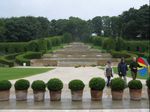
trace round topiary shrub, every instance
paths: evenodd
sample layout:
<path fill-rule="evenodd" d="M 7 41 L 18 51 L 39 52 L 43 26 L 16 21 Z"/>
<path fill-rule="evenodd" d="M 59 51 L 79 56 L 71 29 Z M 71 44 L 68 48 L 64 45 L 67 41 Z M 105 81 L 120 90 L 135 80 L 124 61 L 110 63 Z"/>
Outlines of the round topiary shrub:
<path fill-rule="evenodd" d="M 105 85 L 105 80 L 104 79 L 99 77 L 94 77 L 96 78 L 92 78 L 89 82 L 89 87 L 93 90 L 101 90 L 102 91 L 104 89 Z"/>
<path fill-rule="evenodd" d="M 69 82 L 69 89 L 73 90 L 74 91 L 83 90 L 85 86 L 85 83 L 84 85 L 83 81 L 76 79 L 77 80 L 73 80 Z"/>
<path fill-rule="evenodd" d="M 150 77 L 146 80 L 146 84 L 149 89 L 150 89 Z"/>
<path fill-rule="evenodd" d="M 111 90 L 114 91 L 118 91 L 126 89 L 125 88 L 125 83 L 123 79 L 119 78 L 115 78 L 111 80 Z"/>
<path fill-rule="evenodd" d="M 0 80 L 0 91 L 5 90 L 9 90 L 10 89 L 12 85 L 10 81 L 6 80 L 2 80 L 1 82 Z"/>
<path fill-rule="evenodd" d="M 30 86 L 30 82 L 29 81 L 24 79 L 21 79 L 16 81 L 14 86 L 16 90 L 27 90 Z"/>
<path fill-rule="evenodd" d="M 58 91 L 62 89 L 63 87 L 63 82 L 59 79 L 57 78 L 53 78 L 49 80 L 47 84 L 47 88 L 52 91 Z"/>
<path fill-rule="evenodd" d="M 45 91 L 46 87 L 46 85 L 44 81 L 40 80 L 37 80 L 32 83 L 31 88 L 35 91 Z"/>
<path fill-rule="evenodd" d="M 128 87 L 131 89 L 142 89 L 142 84 L 140 80 L 131 80 L 130 82 L 129 80 Z"/>

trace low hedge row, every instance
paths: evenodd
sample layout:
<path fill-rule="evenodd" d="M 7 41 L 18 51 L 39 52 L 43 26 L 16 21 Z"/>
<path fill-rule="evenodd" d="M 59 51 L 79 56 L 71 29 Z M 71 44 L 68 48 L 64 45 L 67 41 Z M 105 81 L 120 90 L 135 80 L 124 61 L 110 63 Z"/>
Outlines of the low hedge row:
<path fill-rule="evenodd" d="M 112 51 L 110 52 L 113 58 L 120 58 L 124 57 L 127 64 L 128 64 L 132 61 L 132 57 L 139 57 L 135 54 L 129 53 L 126 51 Z"/>
<path fill-rule="evenodd" d="M 37 59 L 41 58 L 42 54 L 41 52 L 28 52 L 24 53 L 20 55 L 16 56 L 16 62 L 21 65 L 23 65 L 23 63 L 26 63 L 27 66 L 30 66 L 30 59 Z"/>
<path fill-rule="evenodd" d="M 4 65 L 8 65 L 10 67 L 14 66 L 15 61 L 15 57 L 18 55 L 20 54 L 18 53 L 14 53 L 16 54 L 11 54 L 0 57 L 0 63 Z"/>
<path fill-rule="evenodd" d="M 62 36 L 57 36 L 44 38 L 30 41 L 28 42 L 6 42 L 0 43 L 0 55 L 3 54 L 17 53 L 30 51 L 37 52 L 45 52 L 48 50 L 46 49 L 51 49 L 53 45 L 54 46 L 57 46 L 63 43 L 66 43 L 72 41 L 72 38 L 70 34 L 66 34 Z"/>
<path fill-rule="evenodd" d="M 147 41 L 141 41 L 143 42 L 139 41 L 129 41 L 125 40 L 120 37 L 115 38 L 113 37 L 105 37 L 93 36 L 95 37 L 90 37 L 88 41 L 89 43 L 93 43 L 93 44 L 98 46 L 102 46 L 103 49 L 110 50 L 114 50 L 119 51 L 124 50 L 131 51 L 136 52 L 134 51 L 141 52 L 148 52 L 150 49 L 149 42 Z"/>

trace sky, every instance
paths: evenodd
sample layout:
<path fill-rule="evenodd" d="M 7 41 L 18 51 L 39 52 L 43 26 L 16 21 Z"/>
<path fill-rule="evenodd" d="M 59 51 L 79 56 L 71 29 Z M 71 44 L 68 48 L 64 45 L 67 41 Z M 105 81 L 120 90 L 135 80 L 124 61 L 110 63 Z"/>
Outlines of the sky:
<path fill-rule="evenodd" d="M 149 0 L 0 0 L 0 17 L 7 17 L 18 16 L 16 17 L 23 16 L 41 16 L 46 17 L 50 20 L 55 19 L 66 19 L 70 17 L 70 16 L 79 17 L 86 20 L 91 19 L 96 16 L 116 16 L 120 14 L 124 11 L 128 10 L 130 8 L 134 8 L 138 9 L 141 6 L 145 4 L 149 4 Z"/>

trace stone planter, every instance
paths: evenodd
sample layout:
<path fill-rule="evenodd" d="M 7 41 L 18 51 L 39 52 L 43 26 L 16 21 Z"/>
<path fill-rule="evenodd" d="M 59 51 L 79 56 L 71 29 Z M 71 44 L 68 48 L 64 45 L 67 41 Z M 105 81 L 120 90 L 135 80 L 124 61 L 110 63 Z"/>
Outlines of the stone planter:
<path fill-rule="evenodd" d="M 53 101 L 60 101 L 61 99 L 61 90 L 59 91 L 49 91 L 50 96 L 50 100 Z"/>
<path fill-rule="evenodd" d="M 83 94 L 83 90 L 73 91 L 71 89 L 72 101 L 81 101 L 82 99 Z"/>
<path fill-rule="evenodd" d="M 129 89 L 130 93 L 130 99 L 133 100 L 141 100 L 142 89 Z"/>
<path fill-rule="evenodd" d="M 9 90 L 1 90 L 0 93 L 0 101 L 5 101 L 9 100 L 10 92 Z"/>
<path fill-rule="evenodd" d="M 45 95 L 45 91 L 34 91 L 36 90 L 33 91 L 34 95 L 34 101 L 44 101 Z"/>
<path fill-rule="evenodd" d="M 25 90 L 15 90 L 16 96 L 16 100 L 19 101 L 27 100 L 27 92 L 29 91 Z"/>
<path fill-rule="evenodd" d="M 149 101 L 150 99 L 150 89 L 148 87 L 147 90 Z"/>
<path fill-rule="evenodd" d="M 123 96 L 123 90 L 118 91 L 114 91 L 112 90 L 111 92 L 112 96 L 112 100 L 122 100 Z"/>
<path fill-rule="evenodd" d="M 90 93 L 91 91 L 91 100 L 96 101 L 97 101 L 102 99 L 103 91 L 97 90 L 93 90 L 91 89 Z"/>

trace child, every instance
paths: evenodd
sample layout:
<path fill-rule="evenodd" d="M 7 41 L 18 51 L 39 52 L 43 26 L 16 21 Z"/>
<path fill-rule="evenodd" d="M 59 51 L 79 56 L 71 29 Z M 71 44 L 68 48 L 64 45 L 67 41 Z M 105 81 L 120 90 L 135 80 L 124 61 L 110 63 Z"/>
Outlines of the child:
<path fill-rule="evenodd" d="M 107 87 L 111 86 L 110 85 L 111 76 L 112 78 L 113 76 L 113 70 L 111 64 L 111 62 L 109 61 L 107 61 L 107 65 L 105 67 L 104 74 L 106 78 L 107 76 Z"/>

